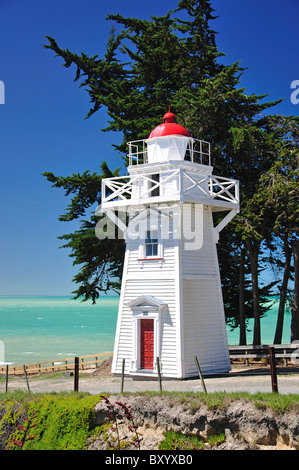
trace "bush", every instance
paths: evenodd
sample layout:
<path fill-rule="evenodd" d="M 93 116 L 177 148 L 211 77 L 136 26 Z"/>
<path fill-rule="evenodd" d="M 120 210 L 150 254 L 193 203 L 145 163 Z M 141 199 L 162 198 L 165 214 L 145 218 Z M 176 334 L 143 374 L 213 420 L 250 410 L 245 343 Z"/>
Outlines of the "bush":
<path fill-rule="evenodd" d="M 68 395 L 61 394 L 57 395 L 47 395 L 36 397 L 23 403 L 21 407 L 17 402 L 6 400 L 2 408 L 0 425 L 1 449 L 16 449 L 21 447 L 24 449 L 47 450 L 80 450 L 86 448 L 86 440 L 90 433 L 95 404 L 99 401 L 99 397 L 76 394 Z M 34 425 L 24 440 L 24 434 L 27 429 L 28 424 Z M 23 445 L 18 445 L 23 441 Z"/>

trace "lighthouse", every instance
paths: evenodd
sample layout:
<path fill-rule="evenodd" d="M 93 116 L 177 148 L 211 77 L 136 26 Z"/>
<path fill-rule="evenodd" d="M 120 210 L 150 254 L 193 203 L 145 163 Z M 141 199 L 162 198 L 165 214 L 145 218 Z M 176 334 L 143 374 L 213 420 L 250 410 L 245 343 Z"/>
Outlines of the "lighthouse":
<path fill-rule="evenodd" d="M 128 143 L 128 175 L 104 179 L 102 183 L 102 199 L 101 212 L 118 227 L 125 238 L 126 246 L 113 357 L 112 373 L 121 374 L 123 359 L 125 359 L 125 375 L 155 377 L 158 373 L 158 357 L 161 376 L 180 379 L 198 376 L 195 360 L 196 355 L 204 375 L 229 372 L 230 364 L 219 268 L 216 248 L 220 232 L 239 210 L 239 186 L 237 180 L 213 175 L 210 143 L 193 138 L 185 128 L 176 122 L 176 117 L 170 110 L 163 116 L 163 122 L 152 131 L 147 139 Z M 218 212 L 217 224 L 213 215 Z"/>

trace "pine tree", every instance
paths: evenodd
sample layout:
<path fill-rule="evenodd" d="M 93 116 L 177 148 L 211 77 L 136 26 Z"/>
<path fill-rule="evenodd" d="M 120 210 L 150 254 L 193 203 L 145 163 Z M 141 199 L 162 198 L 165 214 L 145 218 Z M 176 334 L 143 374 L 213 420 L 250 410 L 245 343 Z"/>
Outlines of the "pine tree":
<path fill-rule="evenodd" d="M 75 80 L 89 93 L 92 106 L 86 115 L 90 117 L 103 107 L 107 110 L 109 121 L 104 131 L 120 131 L 124 139 L 115 149 L 122 153 L 126 153 L 128 141 L 147 138 L 150 131 L 159 123 L 169 104 L 178 117 L 180 123 L 189 129 L 194 137 L 212 142 L 214 173 L 223 174 L 240 179 L 241 193 L 241 214 L 226 228 L 227 238 L 235 236 L 234 251 L 220 239 L 220 252 L 229 252 L 230 256 L 221 257 L 222 272 L 236 272 L 242 272 L 244 259 L 251 261 L 245 265 L 251 268 L 253 285 L 253 300 L 248 298 L 249 288 L 247 275 L 241 293 L 239 280 L 235 289 L 225 277 L 226 291 L 232 294 L 226 297 L 227 312 L 234 310 L 237 324 L 238 299 L 242 299 L 246 312 L 244 319 L 252 314 L 256 317 L 255 342 L 260 339 L 259 322 L 261 311 L 260 299 L 261 289 L 258 283 L 261 248 L 268 231 L 261 198 L 255 193 L 260 186 L 260 179 L 273 165 L 277 157 L 277 149 L 268 117 L 262 113 L 279 102 L 262 102 L 266 96 L 247 95 L 245 88 L 238 88 L 244 70 L 237 62 L 227 67 L 220 62 L 221 55 L 216 44 L 216 33 L 210 26 L 215 16 L 209 0 L 180 0 L 174 12 L 147 20 L 111 15 L 107 18 L 115 24 L 108 40 L 106 53 L 103 58 L 84 54 L 78 55 L 59 47 L 55 39 L 48 37 L 49 44 L 45 45 L 63 59 L 65 67 L 76 66 Z M 109 286 L 116 287 L 117 281 L 110 285 L 111 273 L 116 279 L 120 277 L 123 249 L 113 241 L 109 244 L 99 240 L 92 242 L 90 238 L 96 222 L 95 217 L 83 222 L 78 232 L 64 236 L 76 264 L 84 265 L 74 280 L 80 285 L 75 294 L 94 299 Z M 63 219 L 80 217 L 95 202 L 100 203 L 100 180 L 111 171 L 106 168 L 102 174 L 85 173 L 65 178 L 46 173 L 47 178 L 57 187 L 63 187 L 67 193 L 75 195 Z M 101 273 L 108 272 L 105 282 L 101 284 Z"/>
<path fill-rule="evenodd" d="M 281 242 L 281 249 L 284 259 L 273 260 L 282 268 L 282 279 L 279 288 L 279 306 L 276 330 L 275 332 L 274 343 L 281 343 L 282 338 L 284 314 L 288 291 L 288 284 L 291 277 L 292 267 L 291 263 L 293 254 L 293 259 L 295 274 L 296 279 L 296 270 L 297 268 L 297 277 L 294 284 L 294 293 L 291 311 L 292 313 L 291 340 L 299 340 L 299 329 L 294 325 L 299 325 L 299 311 L 297 307 L 296 299 L 299 295 L 298 268 L 296 262 L 296 253 L 298 249 L 299 225 L 299 172 L 298 168 L 299 156 L 299 127 L 298 129 L 299 118 L 292 116 L 288 117 L 274 116 L 269 118 L 269 125 L 277 140 L 277 145 L 279 158 L 275 162 L 271 168 L 262 178 L 262 182 L 268 189 L 268 203 L 273 216 L 273 236 L 277 246 Z"/>
<path fill-rule="evenodd" d="M 101 293 L 111 290 L 117 291 L 120 287 L 120 280 L 122 273 L 124 253 L 124 241 L 106 237 L 106 238 L 100 241 L 95 235 L 95 230 L 98 219 L 93 213 L 90 217 L 86 210 L 95 205 L 100 204 L 101 198 L 101 179 L 120 175 L 116 169 L 113 173 L 108 169 L 106 162 L 101 163 L 101 174 L 95 173 L 91 174 L 88 170 L 82 174 L 74 174 L 68 177 L 55 176 L 52 172 L 45 172 L 44 175 L 49 181 L 53 183 L 53 187 L 65 189 L 65 196 L 73 195 L 70 203 L 67 207 L 65 213 L 60 216 L 58 220 L 65 221 L 72 221 L 82 217 L 89 217 L 80 220 L 80 229 L 74 232 L 60 236 L 59 239 L 67 241 L 62 247 L 71 249 L 70 255 L 74 260 L 73 265 L 80 265 L 80 270 L 74 277 L 73 281 L 80 286 L 74 291 L 75 299 L 82 297 L 84 301 L 90 299 L 95 303 Z"/>

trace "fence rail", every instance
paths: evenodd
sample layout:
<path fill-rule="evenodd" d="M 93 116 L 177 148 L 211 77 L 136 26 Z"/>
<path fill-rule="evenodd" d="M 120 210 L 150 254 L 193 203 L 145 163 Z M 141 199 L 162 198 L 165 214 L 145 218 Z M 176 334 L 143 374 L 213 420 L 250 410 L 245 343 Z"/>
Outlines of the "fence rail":
<path fill-rule="evenodd" d="M 73 370 L 75 366 L 75 357 L 70 357 L 70 358 L 34 363 L 23 365 L 8 365 L 8 373 L 11 375 L 24 375 L 24 366 L 27 373 L 29 375 L 44 373 L 49 372 Z M 81 370 L 87 369 L 93 366 L 98 367 L 102 362 L 113 354 L 112 352 L 103 353 L 94 355 L 79 356 L 79 366 Z M 6 374 L 7 366 L 0 366 L 0 374 Z"/>
<path fill-rule="evenodd" d="M 229 346 L 229 351 L 230 359 L 245 359 L 247 366 L 250 359 L 260 359 L 269 357 L 269 345 L 247 345 L 245 346 Z M 285 367 L 287 365 L 289 359 L 292 363 L 294 361 L 299 362 L 299 344 L 275 344 L 270 346 L 274 348 L 275 354 L 276 359 L 283 359 Z"/>

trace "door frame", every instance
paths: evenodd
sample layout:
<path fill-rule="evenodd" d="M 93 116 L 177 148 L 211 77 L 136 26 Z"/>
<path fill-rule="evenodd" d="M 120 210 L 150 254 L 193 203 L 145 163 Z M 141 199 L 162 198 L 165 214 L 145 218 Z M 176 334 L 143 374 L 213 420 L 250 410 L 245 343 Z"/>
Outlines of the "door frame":
<path fill-rule="evenodd" d="M 131 370 L 135 372 L 140 370 L 141 371 L 151 371 L 149 372 L 157 371 L 157 363 L 156 359 L 160 353 L 160 331 L 159 312 L 146 310 L 146 311 L 139 313 L 140 312 L 133 313 L 133 351 L 131 365 Z M 145 369 L 141 368 L 141 321 L 146 319 L 153 320 L 154 322 L 154 354 L 153 369 Z"/>
<path fill-rule="evenodd" d="M 132 311 L 132 353 L 130 371 L 132 373 L 138 372 L 153 373 L 157 374 L 157 357 L 159 357 L 161 370 L 162 372 L 161 349 L 162 340 L 161 336 L 162 326 L 162 313 L 164 309 L 167 309 L 167 305 L 165 302 L 161 301 L 150 295 L 142 295 L 127 304 Z M 140 323 L 141 319 L 150 319 L 154 320 L 154 358 L 153 369 L 141 369 L 141 349 L 140 345 L 141 341 L 140 334 L 141 330 Z"/>

